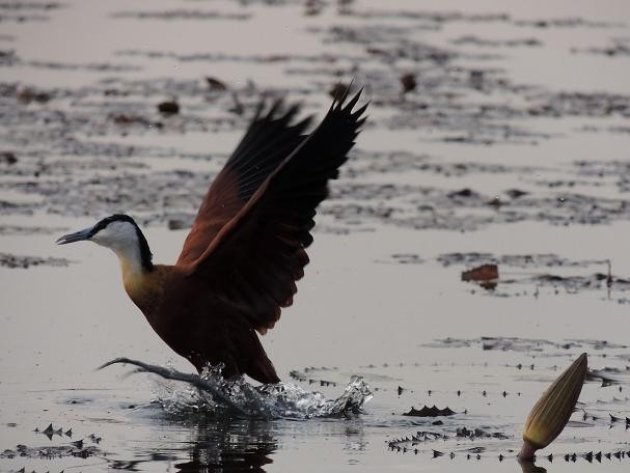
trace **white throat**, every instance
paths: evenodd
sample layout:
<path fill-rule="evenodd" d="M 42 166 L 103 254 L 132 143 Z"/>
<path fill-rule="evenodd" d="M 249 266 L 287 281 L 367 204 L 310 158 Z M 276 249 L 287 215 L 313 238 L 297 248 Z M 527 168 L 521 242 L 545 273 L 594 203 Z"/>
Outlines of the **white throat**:
<path fill-rule="evenodd" d="M 141 251 L 136 228 L 131 223 L 118 221 L 111 223 L 91 237 L 91 241 L 97 244 L 111 249 L 119 258 L 124 273 L 142 274 L 143 270 Z"/>

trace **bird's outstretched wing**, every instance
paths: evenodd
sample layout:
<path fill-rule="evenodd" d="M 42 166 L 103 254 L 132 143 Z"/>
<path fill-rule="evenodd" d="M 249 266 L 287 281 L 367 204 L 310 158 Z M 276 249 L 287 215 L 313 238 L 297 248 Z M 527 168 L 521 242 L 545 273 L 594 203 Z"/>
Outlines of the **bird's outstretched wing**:
<path fill-rule="evenodd" d="M 230 221 L 223 226 L 200 257 L 186 268 L 190 276 L 203 278 L 209 289 L 233 310 L 247 317 L 253 328 L 262 333 L 273 326 L 280 316 L 280 309 L 291 304 L 296 290 L 295 282 L 303 276 L 303 267 L 309 262 L 305 250 L 313 240 L 310 231 L 314 225 L 315 208 L 328 194 L 328 181 L 337 177 L 339 167 L 344 163 L 365 118 L 361 117 L 367 105 L 353 112 L 360 96 L 360 91 L 344 106 L 347 95 L 334 103 L 319 127 L 293 150 L 262 183 L 248 201 Z M 258 145 L 268 147 L 267 143 Z"/>
<path fill-rule="evenodd" d="M 263 101 L 259 106 L 255 116 L 246 133 L 237 147 L 211 185 L 200 207 L 191 230 L 185 242 L 177 264 L 184 265 L 192 264 L 201 256 L 224 225 L 234 218 L 264 181 L 280 164 L 306 137 L 303 133 L 310 124 L 312 116 L 292 125 L 292 122 L 299 111 L 299 106 L 295 105 L 284 111 L 282 100 L 274 101 L 267 112 Z"/>

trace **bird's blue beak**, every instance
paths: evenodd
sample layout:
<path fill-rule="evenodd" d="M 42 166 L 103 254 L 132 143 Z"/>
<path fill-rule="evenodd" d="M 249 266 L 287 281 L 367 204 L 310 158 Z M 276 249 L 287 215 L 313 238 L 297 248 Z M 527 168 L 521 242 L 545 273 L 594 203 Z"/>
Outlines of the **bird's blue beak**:
<path fill-rule="evenodd" d="M 56 240 L 57 245 L 61 245 L 90 239 L 93 233 L 93 228 L 91 227 L 86 229 L 65 235 Z"/>

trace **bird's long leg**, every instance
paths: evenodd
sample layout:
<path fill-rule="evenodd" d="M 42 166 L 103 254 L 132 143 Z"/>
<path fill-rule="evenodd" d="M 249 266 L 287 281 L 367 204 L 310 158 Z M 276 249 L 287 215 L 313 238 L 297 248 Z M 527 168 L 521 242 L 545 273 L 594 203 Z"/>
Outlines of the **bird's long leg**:
<path fill-rule="evenodd" d="M 248 418 L 255 417 L 267 417 L 261 408 L 256 410 L 258 411 L 253 413 L 247 411 L 233 402 L 229 397 L 222 393 L 217 384 L 211 380 L 202 378 L 195 374 L 189 374 L 166 368 L 123 357 L 119 357 L 100 366 L 99 370 L 115 364 L 123 363 L 124 364 L 130 364 L 138 367 L 140 372 L 148 372 L 156 374 L 164 378 L 188 383 L 204 391 L 208 392 L 218 401 L 239 414 Z"/>

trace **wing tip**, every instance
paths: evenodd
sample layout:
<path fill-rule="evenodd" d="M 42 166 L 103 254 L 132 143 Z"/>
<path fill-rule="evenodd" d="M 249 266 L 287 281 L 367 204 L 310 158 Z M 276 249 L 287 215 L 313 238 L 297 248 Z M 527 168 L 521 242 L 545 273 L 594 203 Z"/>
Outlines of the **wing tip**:
<path fill-rule="evenodd" d="M 367 109 L 370 103 L 369 101 L 363 105 L 357 110 L 353 110 L 359 101 L 364 91 L 365 87 L 363 86 L 359 87 L 357 91 L 351 96 L 352 91 L 356 78 L 353 77 L 350 83 L 346 87 L 343 93 L 340 97 L 334 98 L 330 108 L 329 113 L 340 113 L 349 115 L 352 120 L 358 124 L 364 124 L 365 116 L 363 120 L 359 120 Z"/>

